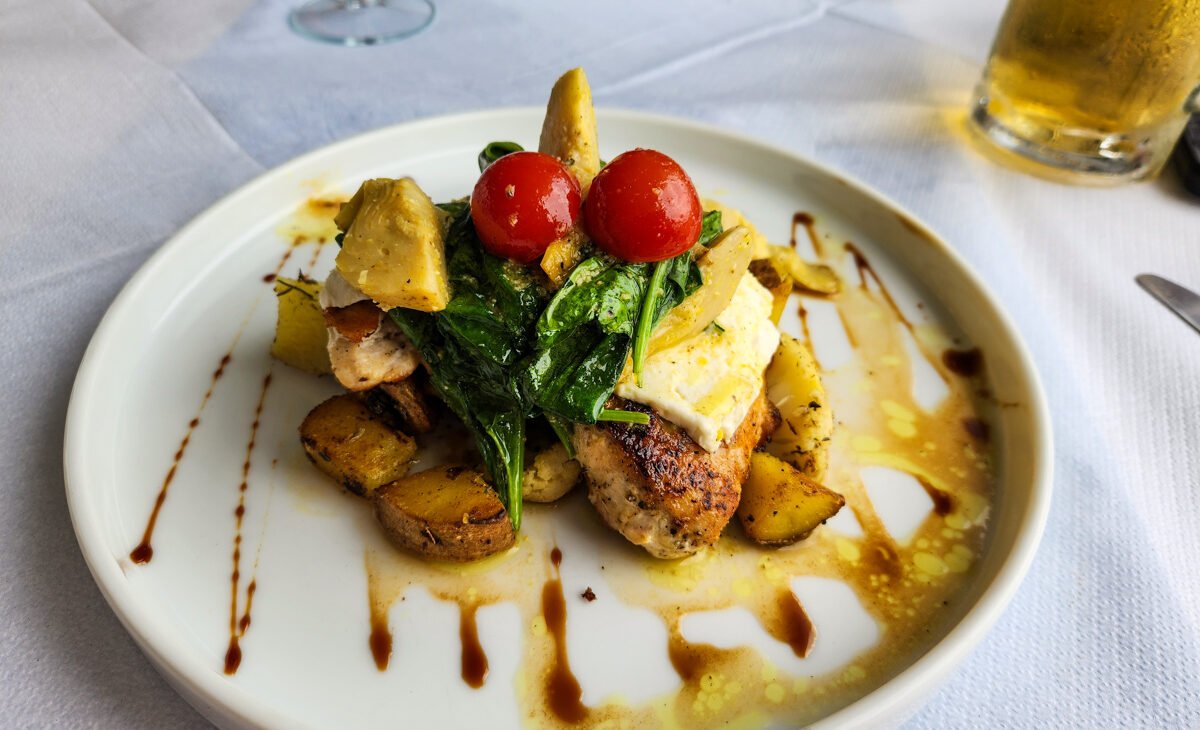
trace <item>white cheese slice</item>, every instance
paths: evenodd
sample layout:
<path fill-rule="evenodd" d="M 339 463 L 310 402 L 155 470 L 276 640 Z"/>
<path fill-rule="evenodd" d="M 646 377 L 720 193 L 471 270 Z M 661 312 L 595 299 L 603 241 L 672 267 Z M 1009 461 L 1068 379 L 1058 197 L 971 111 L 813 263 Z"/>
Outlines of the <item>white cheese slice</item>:
<path fill-rule="evenodd" d="M 668 349 L 649 355 L 644 364 L 641 387 L 631 372 L 627 370 L 615 389 L 617 396 L 650 406 L 661 416 L 681 427 L 705 450 L 714 451 L 737 431 L 763 387 L 763 374 L 780 343 L 779 331 L 771 320 L 772 296 L 748 271 L 739 283 L 729 305 L 716 319 L 716 325 Z"/>
<path fill-rule="evenodd" d="M 352 285 L 334 268 L 329 274 L 319 294 L 319 303 L 323 309 L 347 307 L 359 301 L 368 300 L 367 296 Z"/>

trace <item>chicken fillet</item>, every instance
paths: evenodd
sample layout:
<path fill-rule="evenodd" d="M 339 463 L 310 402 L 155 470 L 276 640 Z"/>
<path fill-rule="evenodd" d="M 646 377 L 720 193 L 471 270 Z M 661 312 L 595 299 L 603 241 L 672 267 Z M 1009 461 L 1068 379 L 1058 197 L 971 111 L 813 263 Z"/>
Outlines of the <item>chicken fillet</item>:
<path fill-rule="evenodd" d="M 650 414 L 650 423 L 646 426 L 611 422 L 576 426 L 573 439 L 578 461 L 584 466 L 590 500 L 606 524 L 659 559 L 682 558 L 716 542 L 739 505 L 742 485 L 748 475 L 751 452 L 772 435 L 779 422 L 779 413 L 761 392 L 735 434 L 712 453 L 703 449 L 681 428 L 638 403 L 615 398 L 608 406 Z"/>

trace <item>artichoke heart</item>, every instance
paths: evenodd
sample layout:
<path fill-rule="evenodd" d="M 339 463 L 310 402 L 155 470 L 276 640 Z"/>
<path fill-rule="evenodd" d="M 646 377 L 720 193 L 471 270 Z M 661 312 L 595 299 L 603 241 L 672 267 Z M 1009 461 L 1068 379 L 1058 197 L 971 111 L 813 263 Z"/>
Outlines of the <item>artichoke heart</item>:
<path fill-rule="evenodd" d="M 596 122 L 590 86 L 583 69 L 577 68 L 564 73 L 553 86 L 542 128 L 539 144 L 539 152 L 553 156 L 562 161 L 577 179 L 585 197 L 593 179 L 601 171 Z"/>
<path fill-rule="evenodd" d="M 436 207 L 426 193 L 410 178 L 396 179 L 376 179 L 365 181 L 351 199 L 343 205 L 335 220 L 338 226 L 345 234 L 335 265 L 345 279 L 385 309 L 400 307 L 428 312 L 439 311 L 445 308 L 450 297 L 444 251 L 445 214 Z"/>

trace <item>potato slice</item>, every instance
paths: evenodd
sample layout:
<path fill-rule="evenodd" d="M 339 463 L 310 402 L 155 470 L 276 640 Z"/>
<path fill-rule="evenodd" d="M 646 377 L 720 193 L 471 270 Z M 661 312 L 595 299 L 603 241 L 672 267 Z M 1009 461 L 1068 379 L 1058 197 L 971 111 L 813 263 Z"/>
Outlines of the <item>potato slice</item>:
<path fill-rule="evenodd" d="M 764 259 L 769 256 L 770 245 L 767 239 L 753 224 L 749 222 L 741 211 L 714 199 L 702 199 L 701 204 L 703 211 L 717 211 L 721 213 L 722 229 L 727 230 L 741 226 L 748 228 L 752 251 L 752 260 Z"/>
<path fill-rule="evenodd" d="M 523 499 L 530 502 L 545 503 L 556 501 L 570 492 L 578 481 L 582 470 L 580 463 L 569 456 L 565 447 L 560 441 L 537 453 L 533 458 L 532 463 L 525 469 L 523 483 Z"/>
<path fill-rule="evenodd" d="M 648 347 L 648 354 L 667 349 L 702 331 L 728 306 L 750 262 L 751 248 L 748 229 L 740 227 L 726 231 L 698 262 L 703 278 L 703 285 L 667 314 L 655 329 Z"/>
<path fill-rule="evenodd" d="M 346 280 L 385 309 L 401 307 L 428 312 L 443 310 L 449 299 L 448 277 L 444 257 L 444 215 L 411 178 L 397 179 L 376 179 L 365 181 L 350 201 L 344 204 L 336 219 L 345 236 L 336 260 L 337 269 Z"/>
<path fill-rule="evenodd" d="M 328 335 L 319 300 L 321 283 L 307 278 L 289 279 L 280 277 L 275 280 L 274 289 L 277 299 L 277 318 L 275 335 L 270 351 L 272 356 L 290 366 L 317 375 L 330 374 L 331 368 L 327 345 Z"/>
<path fill-rule="evenodd" d="M 398 547 L 428 558 L 461 562 L 479 559 L 507 549 L 515 543 L 515 533 L 508 515 L 498 496 L 480 473 L 463 466 L 442 466 L 405 477 L 376 490 L 372 499 L 375 515 L 391 542 Z"/>
<path fill-rule="evenodd" d="M 436 425 L 439 413 L 435 406 L 425 394 L 421 385 L 422 371 L 417 371 L 412 377 L 396 383 L 384 383 L 369 391 L 367 404 L 373 412 L 387 418 L 394 418 L 403 432 L 410 435 L 424 434 L 432 431 Z"/>
<path fill-rule="evenodd" d="M 839 494 L 806 477 L 789 464 L 767 453 L 754 452 L 751 457 L 749 477 L 743 487 L 737 515 L 747 535 L 762 545 L 786 545 L 804 539 L 817 527 L 836 514 L 845 504 L 844 498 Z"/>
<path fill-rule="evenodd" d="M 777 268 L 792 278 L 795 287 L 819 294 L 832 295 L 841 291 L 841 281 L 833 269 L 823 264 L 816 264 L 805 261 L 795 250 L 788 246 L 770 245 L 769 250 L 769 258 Z"/>
<path fill-rule="evenodd" d="M 418 449 L 411 437 L 390 427 L 385 420 L 371 412 L 360 397 L 349 393 L 328 399 L 312 410 L 300 425 L 301 442 L 308 457 L 318 468 L 351 492 L 360 496 L 368 496 L 379 487 L 405 475 Z"/>
<path fill-rule="evenodd" d="M 553 156 L 561 160 L 575 176 L 585 197 L 593 179 L 600 170 L 600 162 L 596 123 L 591 91 L 587 78 L 582 68 L 575 68 L 565 73 L 557 80 L 552 89 L 539 141 L 539 152 Z"/>
<path fill-rule="evenodd" d="M 833 420 L 816 362 L 803 342 L 785 333 L 781 333 L 780 345 L 765 375 L 768 398 L 780 411 L 783 421 L 766 448 L 770 453 L 788 462 L 810 478 L 819 481 L 824 478 L 828 461 L 828 446 L 833 428 Z"/>

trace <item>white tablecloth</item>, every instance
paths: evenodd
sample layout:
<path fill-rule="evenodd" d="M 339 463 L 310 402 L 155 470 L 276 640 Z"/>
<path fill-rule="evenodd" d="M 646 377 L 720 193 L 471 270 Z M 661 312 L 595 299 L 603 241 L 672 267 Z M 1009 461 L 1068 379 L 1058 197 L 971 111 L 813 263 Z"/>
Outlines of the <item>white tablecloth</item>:
<path fill-rule="evenodd" d="M 540 104 L 557 73 L 576 64 L 586 66 L 599 104 L 683 115 L 743 131 L 846 170 L 914 209 L 959 248 L 1011 311 L 1035 355 L 1052 405 L 1058 450 L 1054 510 L 1034 569 L 1000 624 L 949 683 L 910 722 L 913 727 L 1200 726 L 1200 421 L 1200 338 L 1133 285 L 1133 275 L 1152 270 L 1200 288 L 1200 213 L 1168 180 L 1114 190 L 1070 189 L 1020 175 L 982 160 L 960 137 L 960 117 L 1002 9 L 1001 0 L 826 3 L 822 0 L 706 0 L 689 3 L 440 0 L 434 27 L 405 43 L 357 50 L 322 46 L 291 35 L 284 20 L 292 0 L 150 3 L 143 0 L 4 0 L 0 5 L 0 367 L 4 409 L 0 424 L 0 605 L 0 726 L 201 727 L 205 722 L 160 680 L 109 611 L 87 573 L 71 530 L 61 482 L 61 442 L 69 388 L 89 337 L 113 296 L 144 259 L 190 218 L 248 179 L 299 154 L 356 132 L 424 116 L 499 105 Z"/>

